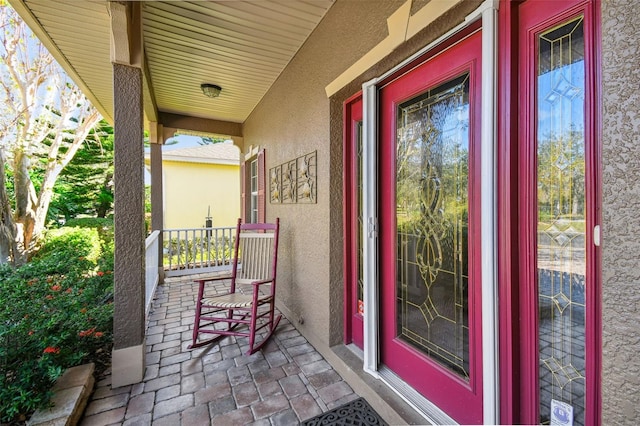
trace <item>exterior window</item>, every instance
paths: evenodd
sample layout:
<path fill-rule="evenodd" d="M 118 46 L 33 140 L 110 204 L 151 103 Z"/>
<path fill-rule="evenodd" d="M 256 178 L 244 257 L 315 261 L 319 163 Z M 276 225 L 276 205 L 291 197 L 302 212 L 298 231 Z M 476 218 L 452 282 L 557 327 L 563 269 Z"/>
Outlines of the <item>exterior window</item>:
<path fill-rule="evenodd" d="M 265 149 L 260 149 L 253 155 L 247 155 L 245 161 L 241 163 L 241 209 L 243 222 L 248 223 L 265 223 Z"/>
<path fill-rule="evenodd" d="M 250 164 L 250 210 L 249 221 L 252 223 L 258 223 L 258 162 L 255 158 Z"/>

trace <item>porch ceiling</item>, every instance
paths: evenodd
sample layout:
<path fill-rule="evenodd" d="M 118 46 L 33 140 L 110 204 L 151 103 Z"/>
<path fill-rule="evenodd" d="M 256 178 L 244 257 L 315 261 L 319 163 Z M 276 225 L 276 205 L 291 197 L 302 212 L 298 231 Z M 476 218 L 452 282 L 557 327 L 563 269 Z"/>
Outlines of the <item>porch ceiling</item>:
<path fill-rule="evenodd" d="M 147 121 L 157 121 L 153 113 L 162 112 L 239 123 L 245 120 L 323 17 L 335 0 L 275 0 L 239 1 L 151 1 L 143 3 L 142 12 L 145 59 L 145 112 Z M 113 121 L 112 66 L 110 60 L 110 19 L 106 0 L 10 0 L 11 3 L 108 121 Z M 211 83 L 223 87 L 220 96 L 213 99 L 205 97 L 200 90 L 200 83 Z"/>

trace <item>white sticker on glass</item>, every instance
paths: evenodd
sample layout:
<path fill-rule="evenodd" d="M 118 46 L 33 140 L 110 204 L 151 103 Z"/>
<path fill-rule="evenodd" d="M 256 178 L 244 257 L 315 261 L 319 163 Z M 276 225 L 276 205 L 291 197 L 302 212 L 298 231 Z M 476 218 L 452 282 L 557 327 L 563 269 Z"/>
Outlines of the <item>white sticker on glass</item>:
<path fill-rule="evenodd" d="M 555 426 L 573 426 L 573 407 L 566 403 L 551 399 L 551 407 L 550 425 Z"/>

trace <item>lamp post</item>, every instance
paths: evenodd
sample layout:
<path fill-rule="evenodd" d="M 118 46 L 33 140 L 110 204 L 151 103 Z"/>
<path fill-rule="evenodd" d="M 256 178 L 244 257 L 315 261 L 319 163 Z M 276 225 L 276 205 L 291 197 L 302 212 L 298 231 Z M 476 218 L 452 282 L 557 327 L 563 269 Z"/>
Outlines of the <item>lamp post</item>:
<path fill-rule="evenodd" d="M 205 223 L 205 228 L 207 228 L 206 233 L 208 238 L 210 238 L 212 233 L 212 218 L 210 214 L 210 204 L 208 207 L 208 212 Z"/>

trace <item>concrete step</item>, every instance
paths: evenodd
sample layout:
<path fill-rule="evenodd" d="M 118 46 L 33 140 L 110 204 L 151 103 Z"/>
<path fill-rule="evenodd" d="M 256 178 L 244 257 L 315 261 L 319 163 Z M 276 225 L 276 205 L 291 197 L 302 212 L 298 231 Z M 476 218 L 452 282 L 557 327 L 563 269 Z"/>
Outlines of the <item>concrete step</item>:
<path fill-rule="evenodd" d="M 58 378 L 53 388 L 52 407 L 50 408 L 36 411 L 27 424 L 29 426 L 74 426 L 80 421 L 88 400 L 93 390 L 95 380 L 93 374 L 95 367 L 93 363 L 91 363 L 70 368 L 65 371 L 62 376 Z"/>

